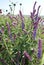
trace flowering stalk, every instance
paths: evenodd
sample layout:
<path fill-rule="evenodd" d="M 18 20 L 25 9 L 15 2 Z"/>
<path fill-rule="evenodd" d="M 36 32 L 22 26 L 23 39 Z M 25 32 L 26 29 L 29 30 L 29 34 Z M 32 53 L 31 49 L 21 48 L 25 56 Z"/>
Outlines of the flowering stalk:
<path fill-rule="evenodd" d="M 42 54 L 42 43 L 41 39 L 39 39 L 38 44 L 38 52 L 37 57 L 40 58 L 41 58 Z"/>
<path fill-rule="evenodd" d="M 33 12 L 35 9 L 35 7 L 37 2 L 35 1 L 33 8 Z"/>
<path fill-rule="evenodd" d="M 32 60 L 31 56 L 26 52 L 28 51 L 24 51 L 24 53 L 23 53 L 26 58 L 30 61 L 32 61 Z"/>
<path fill-rule="evenodd" d="M 22 29 L 22 31 L 25 27 L 24 20 L 24 18 L 22 14 L 21 10 L 18 12 L 20 13 L 20 17 L 22 21 L 22 27 L 21 25 Z"/>
<path fill-rule="evenodd" d="M 19 13 L 21 20 L 24 21 L 24 19 L 22 18 L 24 18 L 20 9 Z"/>
<path fill-rule="evenodd" d="M 33 32 L 33 36 L 34 40 L 36 37 L 36 33 L 39 21 L 41 18 L 38 16 L 39 12 L 40 6 L 38 7 L 36 15 L 35 13 L 36 11 L 35 6 L 37 2 L 35 2 L 33 8 L 33 12 L 31 12 L 31 18 L 33 22 L 33 30 L 34 28 Z"/>
<path fill-rule="evenodd" d="M 38 19 L 39 19 L 38 16 L 39 11 L 40 7 L 39 5 L 37 12 L 37 14 L 35 16 L 35 22 L 39 22 Z"/>
<path fill-rule="evenodd" d="M 31 12 L 31 16 L 30 16 L 33 22 L 34 20 L 34 18 L 36 10 L 35 7 L 37 2 L 35 2 L 33 8 L 33 12 Z"/>

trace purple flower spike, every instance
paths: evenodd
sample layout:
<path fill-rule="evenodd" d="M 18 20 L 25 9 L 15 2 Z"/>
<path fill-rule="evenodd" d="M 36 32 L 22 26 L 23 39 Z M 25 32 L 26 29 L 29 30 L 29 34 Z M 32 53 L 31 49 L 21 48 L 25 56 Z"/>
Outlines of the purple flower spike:
<path fill-rule="evenodd" d="M 32 61 L 32 59 L 30 55 L 25 51 L 23 52 L 25 53 L 23 53 L 26 58 L 30 61 Z"/>
<path fill-rule="evenodd" d="M 33 8 L 33 16 L 34 16 L 36 11 L 35 7 L 37 2 L 35 1 Z"/>
<path fill-rule="evenodd" d="M 21 20 L 24 21 L 24 18 L 22 14 L 21 9 L 19 12 Z"/>
<path fill-rule="evenodd" d="M 41 39 L 39 39 L 38 44 L 38 52 L 37 57 L 40 59 L 42 56 L 42 43 Z"/>
<path fill-rule="evenodd" d="M 41 6 L 39 6 L 37 12 L 35 19 L 36 22 L 38 22 L 38 18 L 39 10 Z"/>
<path fill-rule="evenodd" d="M 39 6 L 37 12 L 38 15 L 39 11 L 39 10 L 41 6 Z"/>
<path fill-rule="evenodd" d="M 37 2 L 35 1 L 33 8 L 34 11 L 35 9 L 35 7 Z"/>
<path fill-rule="evenodd" d="M 36 10 L 35 7 L 37 2 L 35 1 L 33 8 L 33 12 L 31 12 L 31 16 L 30 16 L 33 22 L 34 20 L 34 18 Z"/>
<path fill-rule="evenodd" d="M 38 7 L 37 12 L 36 14 L 36 10 L 35 7 L 37 2 L 35 2 L 33 8 L 33 12 L 31 12 L 31 17 L 30 15 L 32 22 L 33 20 L 33 37 L 35 40 L 36 36 L 36 32 L 38 25 L 39 22 L 41 18 L 38 16 L 39 12 L 39 10 L 41 6 Z"/>
<path fill-rule="evenodd" d="M 21 25 L 22 29 L 23 30 L 25 26 L 24 22 L 24 18 L 20 9 L 19 14 L 20 12 L 20 17 L 22 21 Z"/>

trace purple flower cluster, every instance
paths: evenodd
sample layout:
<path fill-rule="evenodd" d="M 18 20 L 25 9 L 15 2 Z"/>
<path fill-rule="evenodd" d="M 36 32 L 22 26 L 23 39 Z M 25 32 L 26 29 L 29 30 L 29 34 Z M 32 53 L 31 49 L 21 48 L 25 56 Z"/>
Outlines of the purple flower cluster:
<path fill-rule="evenodd" d="M 42 43 L 41 39 L 39 39 L 38 44 L 38 52 L 37 57 L 40 58 L 41 58 L 42 54 Z"/>
<path fill-rule="evenodd" d="M 37 2 L 35 2 L 33 8 L 33 12 L 31 12 L 31 16 L 30 16 L 33 22 L 33 30 L 34 28 L 33 33 L 33 37 L 35 40 L 36 36 L 36 32 L 38 25 L 39 22 L 41 18 L 40 18 L 38 14 L 39 14 L 40 5 L 39 7 L 38 5 L 37 14 L 36 11 L 35 7 Z"/>

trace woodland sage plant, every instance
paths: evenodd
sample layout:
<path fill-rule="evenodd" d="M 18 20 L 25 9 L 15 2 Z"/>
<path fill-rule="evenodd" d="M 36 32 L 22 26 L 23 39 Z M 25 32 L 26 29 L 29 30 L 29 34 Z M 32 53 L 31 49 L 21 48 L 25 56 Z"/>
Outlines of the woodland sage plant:
<path fill-rule="evenodd" d="M 0 65 L 38 65 L 36 64 L 40 65 L 42 56 L 42 40 L 40 37 L 37 41 L 37 36 L 36 38 L 37 34 L 38 30 L 37 32 L 39 22 L 41 21 L 41 17 L 39 15 L 39 11 L 40 7 L 39 5 L 37 11 L 35 8 L 37 2 L 35 2 L 33 8 L 33 10 L 30 15 L 30 19 L 28 16 L 27 20 L 24 15 L 23 15 L 21 10 L 20 10 L 18 15 L 16 16 L 9 14 L 6 15 L 6 17 L 2 17 L 0 21 Z M 9 5 L 10 7 L 12 6 L 10 5 Z M 20 5 L 22 5 L 21 3 Z M 14 5 L 15 7 L 15 4 Z M 11 10 L 12 12 L 12 9 Z"/>

